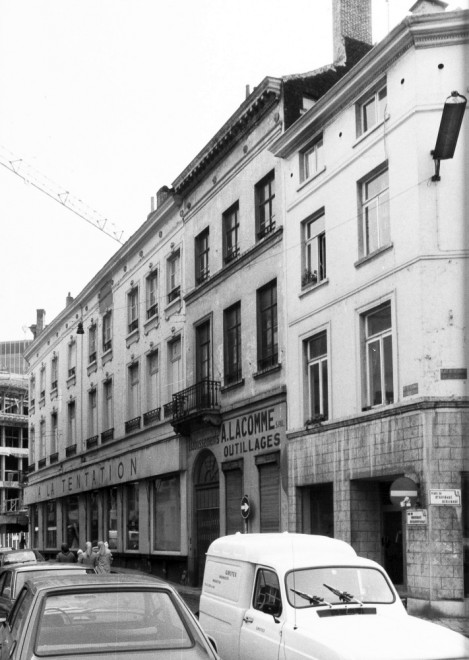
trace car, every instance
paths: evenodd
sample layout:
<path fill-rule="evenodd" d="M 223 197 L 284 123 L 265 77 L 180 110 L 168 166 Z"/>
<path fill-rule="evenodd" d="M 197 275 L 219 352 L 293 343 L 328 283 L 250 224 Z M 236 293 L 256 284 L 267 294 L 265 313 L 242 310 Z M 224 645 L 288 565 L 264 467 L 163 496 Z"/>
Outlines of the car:
<path fill-rule="evenodd" d="M 92 567 L 80 564 L 75 564 L 38 562 L 28 562 L 30 563 L 14 564 L 0 568 L 0 617 L 6 617 L 11 609 L 17 596 L 27 579 L 38 576 L 63 576 L 76 574 L 93 573 L 95 572 Z"/>
<path fill-rule="evenodd" d="M 469 658 L 469 639 L 444 627 L 409 615 L 388 575 L 377 562 L 358 556 L 349 543 L 324 536 L 287 533 L 237 534 L 216 539 L 208 548 L 200 600 L 199 620 L 206 633 L 212 635 L 224 660 L 278 659 L 301 660 L 452 660 Z"/>
<path fill-rule="evenodd" d="M 125 574 L 95 574 L 61 577 L 33 578 L 26 581 L 8 617 L 0 628 L 0 660 L 32 660 L 38 657 L 46 657 L 50 660 L 95 659 L 103 660 L 119 658 L 127 660 L 137 659 L 186 660 L 219 660 L 216 650 L 196 619 L 173 588 L 168 584 L 156 578 Z"/>
<path fill-rule="evenodd" d="M 30 562 L 37 562 L 36 553 L 32 550 L 11 550 L 3 552 L 0 556 L 0 566 L 3 566 L 11 564 Z"/>

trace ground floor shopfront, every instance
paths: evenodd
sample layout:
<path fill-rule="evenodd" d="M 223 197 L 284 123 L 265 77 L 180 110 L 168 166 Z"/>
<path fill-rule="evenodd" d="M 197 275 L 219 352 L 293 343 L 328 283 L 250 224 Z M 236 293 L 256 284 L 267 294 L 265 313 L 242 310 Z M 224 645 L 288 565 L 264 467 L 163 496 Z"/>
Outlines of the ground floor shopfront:
<path fill-rule="evenodd" d="M 469 592 L 468 569 L 469 527 L 469 454 L 468 447 L 469 419 L 467 405 L 454 402 L 421 402 L 337 423 L 327 424 L 289 436 L 288 452 L 289 470 L 289 504 L 290 528 L 309 533 L 326 534 L 350 542 L 358 554 L 377 561 L 384 566 L 401 592 L 407 596 L 410 610 L 417 611 L 431 608 L 449 615 L 464 616 Z M 405 475 L 417 484 L 419 498 L 410 511 L 391 498 L 390 487 L 396 479 Z"/>
<path fill-rule="evenodd" d="M 201 580 L 206 551 L 210 542 L 219 536 L 238 531 L 279 531 L 288 527 L 285 449 L 286 407 L 283 394 L 262 399 L 253 399 L 221 415 L 219 425 L 205 424 L 188 436 L 177 435 L 130 450 L 121 442 L 112 455 L 106 447 L 106 456 L 98 452 L 85 463 L 78 457 L 72 464 L 57 468 L 55 473 L 38 474 L 25 491 L 25 501 L 29 508 L 31 545 L 53 558 L 64 541 L 74 550 L 85 547 L 86 541 L 108 541 L 116 565 L 146 570 L 174 581 L 196 584 Z M 250 507 L 247 519 L 241 516 L 241 501 L 247 495 Z"/>

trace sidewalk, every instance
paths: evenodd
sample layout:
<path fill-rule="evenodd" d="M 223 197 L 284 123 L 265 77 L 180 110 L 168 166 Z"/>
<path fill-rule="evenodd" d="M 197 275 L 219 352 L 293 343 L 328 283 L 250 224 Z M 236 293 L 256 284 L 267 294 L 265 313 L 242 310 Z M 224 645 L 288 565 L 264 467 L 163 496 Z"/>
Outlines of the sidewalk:
<path fill-rule="evenodd" d="M 429 621 L 436 624 L 441 625 L 454 631 L 462 634 L 469 638 L 469 620 L 466 618 L 459 618 L 455 617 L 447 618 L 438 618 L 418 617 L 424 620 Z"/>

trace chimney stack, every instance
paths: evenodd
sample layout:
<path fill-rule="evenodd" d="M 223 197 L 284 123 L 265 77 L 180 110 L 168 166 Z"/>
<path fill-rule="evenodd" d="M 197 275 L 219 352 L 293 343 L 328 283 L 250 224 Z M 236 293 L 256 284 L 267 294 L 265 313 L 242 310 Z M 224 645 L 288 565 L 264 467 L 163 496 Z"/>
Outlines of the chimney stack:
<path fill-rule="evenodd" d="M 74 298 L 72 297 L 70 292 L 69 292 L 66 298 L 66 307 L 67 307 L 73 302 Z"/>
<path fill-rule="evenodd" d="M 334 64 L 344 64 L 346 57 L 344 41 L 346 37 L 366 44 L 372 45 L 372 23 L 371 0 L 333 0 L 333 46 Z"/>
<path fill-rule="evenodd" d="M 414 15 L 430 14 L 445 11 L 448 4 L 440 0 L 417 0 L 413 6 L 408 10 Z"/>
<path fill-rule="evenodd" d="M 157 191 L 156 196 L 156 207 L 159 208 L 166 200 L 172 193 L 168 186 L 163 186 Z"/>
<path fill-rule="evenodd" d="M 45 310 L 43 309 L 37 309 L 36 330 L 36 336 L 40 335 L 40 333 L 44 330 L 45 324 Z"/>

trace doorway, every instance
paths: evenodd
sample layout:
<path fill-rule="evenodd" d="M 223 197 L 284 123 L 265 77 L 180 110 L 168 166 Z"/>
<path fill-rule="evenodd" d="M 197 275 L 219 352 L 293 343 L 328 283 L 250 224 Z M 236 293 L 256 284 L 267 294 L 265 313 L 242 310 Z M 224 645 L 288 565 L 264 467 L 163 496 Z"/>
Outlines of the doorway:
<path fill-rule="evenodd" d="M 194 578 L 197 584 L 201 584 L 204 570 L 206 553 L 211 542 L 220 536 L 219 488 L 219 473 L 217 461 L 212 452 L 204 451 L 199 458 L 195 473 L 195 503 L 196 525 L 196 555 L 195 562 L 196 574 Z"/>

